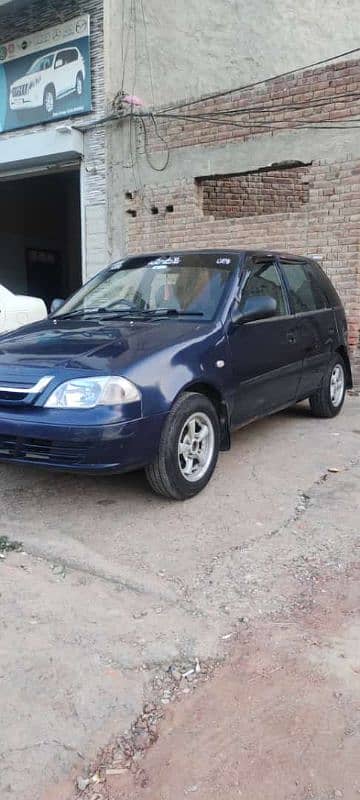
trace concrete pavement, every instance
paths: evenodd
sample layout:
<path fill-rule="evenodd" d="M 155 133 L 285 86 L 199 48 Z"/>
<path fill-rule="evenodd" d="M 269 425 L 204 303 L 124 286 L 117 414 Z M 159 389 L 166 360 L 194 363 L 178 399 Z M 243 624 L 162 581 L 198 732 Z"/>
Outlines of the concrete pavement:
<path fill-rule="evenodd" d="M 255 424 L 235 435 L 231 452 L 222 455 L 214 479 L 203 494 L 184 504 L 171 503 L 151 495 L 141 474 L 101 479 L 54 474 L 7 465 L 0 467 L 1 534 L 23 542 L 23 552 L 9 554 L 0 562 L 1 604 L 0 680 L 2 703 L 0 726 L 0 796 L 24 800 L 44 797 L 62 800 L 73 796 L 73 777 L 85 773 L 98 748 L 128 727 L 139 714 L 154 678 L 172 664 L 219 661 L 229 649 L 232 635 L 241 617 L 253 618 L 277 611 L 289 601 L 288 577 L 294 563 L 315 552 L 335 552 L 343 531 L 332 535 L 330 544 L 301 528 L 303 514 L 310 513 L 314 494 L 336 486 L 343 474 L 360 462 L 360 400 L 350 396 L 340 417 L 331 421 L 314 420 L 305 405 Z M 343 542 L 344 558 L 350 553 L 354 532 L 348 529 Z"/>

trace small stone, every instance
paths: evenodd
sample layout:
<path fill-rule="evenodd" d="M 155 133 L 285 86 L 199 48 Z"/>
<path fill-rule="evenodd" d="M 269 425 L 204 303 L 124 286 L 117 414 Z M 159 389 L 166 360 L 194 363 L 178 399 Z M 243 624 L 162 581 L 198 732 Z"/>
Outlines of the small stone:
<path fill-rule="evenodd" d="M 128 771 L 125 767 L 121 768 L 114 768 L 108 769 L 106 770 L 106 774 L 107 776 L 124 774 L 125 773 Z"/>
<path fill-rule="evenodd" d="M 77 787 L 79 790 L 80 791 L 85 791 L 85 789 L 89 786 L 90 782 L 90 779 L 86 778 L 81 777 L 83 776 L 78 776 L 77 779 L 76 784 L 77 782 Z"/>
<path fill-rule="evenodd" d="M 145 610 L 137 612 L 135 612 L 133 614 L 133 619 L 138 620 L 142 618 L 146 617 L 148 612 Z"/>
<path fill-rule="evenodd" d="M 335 798 L 343 798 L 343 792 L 340 790 L 335 790 L 334 795 Z"/>

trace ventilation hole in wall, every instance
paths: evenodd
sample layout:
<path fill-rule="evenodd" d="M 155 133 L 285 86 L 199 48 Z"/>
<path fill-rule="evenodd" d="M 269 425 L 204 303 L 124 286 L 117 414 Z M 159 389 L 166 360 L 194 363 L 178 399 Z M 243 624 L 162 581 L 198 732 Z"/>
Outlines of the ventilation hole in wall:
<path fill-rule="evenodd" d="M 157 215 L 159 212 L 159 211 L 158 207 L 154 206 L 151 207 L 151 212 L 153 215 Z"/>
<path fill-rule="evenodd" d="M 129 200 L 133 200 L 134 198 L 134 194 L 130 191 L 126 191 L 125 194 L 125 198 Z"/>
<path fill-rule="evenodd" d="M 174 211 L 174 207 L 173 204 L 170 204 L 166 206 L 166 212 L 171 213 L 175 212 Z"/>
<path fill-rule="evenodd" d="M 126 214 L 127 214 L 133 218 L 135 218 L 137 215 L 137 211 L 133 209 L 127 209 Z"/>

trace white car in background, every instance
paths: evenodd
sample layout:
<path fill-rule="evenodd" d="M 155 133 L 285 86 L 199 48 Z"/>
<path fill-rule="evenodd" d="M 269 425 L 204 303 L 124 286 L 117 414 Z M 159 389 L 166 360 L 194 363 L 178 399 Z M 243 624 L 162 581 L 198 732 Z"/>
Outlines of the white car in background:
<path fill-rule="evenodd" d="M 0 284 L 0 335 L 25 325 L 45 319 L 48 315 L 46 305 L 42 299 L 27 296 L 15 295 Z"/>
<path fill-rule="evenodd" d="M 75 92 L 79 98 L 83 93 L 86 74 L 84 59 L 77 47 L 68 47 L 48 53 L 36 59 L 32 64 L 25 75 L 16 80 L 10 87 L 9 100 L 9 106 L 12 111 L 21 111 L 29 109 L 43 108 L 47 116 L 52 116 L 54 112 L 56 101 L 65 96 Z"/>

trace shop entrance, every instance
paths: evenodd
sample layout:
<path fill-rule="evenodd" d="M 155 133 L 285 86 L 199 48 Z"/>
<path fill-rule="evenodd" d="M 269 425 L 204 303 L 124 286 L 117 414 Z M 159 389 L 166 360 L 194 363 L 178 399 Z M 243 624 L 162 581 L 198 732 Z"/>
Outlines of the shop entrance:
<path fill-rule="evenodd" d="M 64 298 L 82 285 L 81 245 L 80 172 L 77 168 L 66 171 L 0 180 L 0 283 L 16 294 L 25 294 L 43 298 L 49 310 L 53 298 Z"/>

